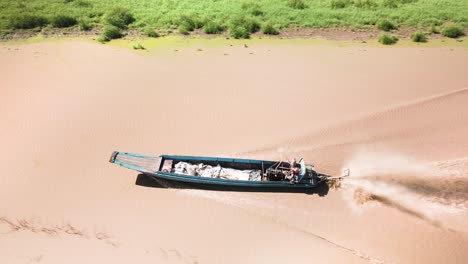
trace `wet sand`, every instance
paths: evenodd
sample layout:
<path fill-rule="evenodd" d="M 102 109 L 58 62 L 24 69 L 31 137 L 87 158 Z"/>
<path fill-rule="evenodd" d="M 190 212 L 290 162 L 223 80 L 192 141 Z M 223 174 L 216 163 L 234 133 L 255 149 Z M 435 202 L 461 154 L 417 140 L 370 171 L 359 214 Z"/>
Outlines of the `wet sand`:
<path fill-rule="evenodd" d="M 468 73 L 468 51 L 462 48 L 400 48 L 336 47 L 261 43 L 248 45 L 194 46 L 146 52 L 135 52 L 124 48 L 78 41 L 0 47 L 0 120 L 0 144 L 3 148 L 0 159 L 0 263 L 82 263 L 86 262 L 141 263 L 311 263 L 465 263 L 468 258 L 468 172 Z M 152 188 L 135 185 L 137 173 L 106 162 L 113 150 L 158 154 L 215 155 L 272 159 L 303 157 L 325 173 L 336 174 L 343 168 L 350 167 L 352 175 L 337 188 L 331 188 L 324 194 L 244 193 Z"/>

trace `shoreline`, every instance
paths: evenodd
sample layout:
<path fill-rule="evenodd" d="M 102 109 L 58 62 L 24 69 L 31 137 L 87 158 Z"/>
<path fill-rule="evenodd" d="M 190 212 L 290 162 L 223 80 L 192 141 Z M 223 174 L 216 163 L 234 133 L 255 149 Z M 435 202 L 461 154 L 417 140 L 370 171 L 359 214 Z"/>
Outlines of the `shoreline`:
<path fill-rule="evenodd" d="M 46 42 L 79 41 L 85 41 L 103 45 L 116 46 L 132 49 L 139 51 L 148 51 L 160 48 L 179 48 L 197 45 L 208 46 L 242 45 L 253 44 L 290 45 L 311 45 L 333 47 L 357 47 L 390 48 L 462 48 L 468 49 L 468 36 L 464 36 L 456 39 L 444 37 L 439 34 L 431 35 L 427 43 L 417 43 L 406 37 L 404 37 L 404 33 L 389 33 L 397 36 L 401 39 L 395 44 L 391 45 L 384 45 L 378 42 L 376 36 L 380 35 L 379 31 L 372 30 L 366 31 L 339 31 L 335 29 L 311 29 L 313 30 L 296 31 L 296 33 L 284 34 L 275 36 L 259 34 L 252 34 L 252 37 L 248 39 L 238 39 L 230 38 L 227 34 L 210 35 L 197 32 L 193 34 L 186 36 L 178 34 L 169 34 L 154 38 L 142 36 L 133 32 L 120 39 L 115 39 L 105 43 L 100 43 L 98 40 L 99 34 L 90 32 L 87 34 L 69 33 L 63 34 L 49 34 L 37 33 L 32 36 L 9 39 L 10 40 L 0 39 L 0 46 L 6 46 L 23 45 Z M 141 45 L 141 49 L 135 48 L 135 45 Z"/>

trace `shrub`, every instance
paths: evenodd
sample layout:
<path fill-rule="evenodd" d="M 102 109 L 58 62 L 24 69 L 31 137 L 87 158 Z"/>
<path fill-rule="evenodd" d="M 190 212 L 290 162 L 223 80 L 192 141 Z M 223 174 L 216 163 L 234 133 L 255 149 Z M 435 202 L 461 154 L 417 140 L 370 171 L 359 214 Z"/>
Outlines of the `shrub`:
<path fill-rule="evenodd" d="M 397 37 L 385 34 L 381 34 L 378 38 L 378 41 L 384 45 L 391 45 L 395 44 L 398 40 L 398 38 Z"/>
<path fill-rule="evenodd" d="M 93 24 L 89 19 L 85 18 L 84 18 L 80 20 L 78 24 L 80 29 L 84 31 L 88 31 L 92 29 L 93 28 Z"/>
<path fill-rule="evenodd" d="M 397 8 L 398 6 L 399 0 L 383 0 L 382 2 L 382 6 L 389 8 Z"/>
<path fill-rule="evenodd" d="M 416 32 L 411 35 L 411 39 L 415 42 L 420 42 L 424 43 L 427 42 L 427 38 L 425 34 L 424 33 L 419 31 L 420 32 Z"/>
<path fill-rule="evenodd" d="M 182 25 L 180 26 L 179 27 L 179 33 L 183 34 L 184 35 L 188 35 L 190 31 L 192 31 L 194 30 L 190 28 L 186 25 Z"/>
<path fill-rule="evenodd" d="M 224 29 L 224 27 L 218 23 L 213 21 L 210 21 L 206 23 L 203 28 L 204 32 L 208 34 L 217 34 L 221 33 Z"/>
<path fill-rule="evenodd" d="M 133 49 L 139 50 L 143 50 L 146 48 L 144 46 L 139 43 L 135 44 L 137 45 L 133 45 Z"/>
<path fill-rule="evenodd" d="M 381 20 L 377 22 L 377 28 L 381 30 L 388 31 L 393 30 L 397 28 L 393 23 L 387 20 Z"/>
<path fill-rule="evenodd" d="M 464 32 L 462 28 L 456 25 L 445 26 L 441 33 L 445 36 L 451 38 L 457 38 L 464 35 Z"/>
<path fill-rule="evenodd" d="M 159 37 L 159 35 L 154 29 L 150 27 L 146 27 L 143 31 L 143 34 L 149 37 L 151 37 L 155 38 Z"/>
<path fill-rule="evenodd" d="M 180 16 L 177 22 L 177 23 L 179 27 L 179 31 L 184 34 L 194 30 L 194 29 L 198 29 L 203 27 L 204 25 L 204 20 L 197 16 L 193 16 L 183 15 L 181 16 Z"/>
<path fill-rule="evenodd" d="M 128 9 L 120 7 L 115 7 L 117 8 L 114 8 L 105 15 L 104 19 L 105 23 L 116 27 L 121 29 L 125 29 L 127 26 L 135 21 L 135 19 L 133 15 Z"/>
<path fill-rule="evenodd" d="M 279 33 L 279 32 L 273 25 L 269 23 L 265 23 L 262 27 L 262 31 L 264 34 L 273 35 L 278 35 Z"/>
<path fill-rule="evenodd" d="M 354 6 L 358 8 L 364 8 L 371 9 L 377 7 L 377 3 L 375 1 L 371 0 L 354 0 Z"/>
<path fill-rule="evenodd" d="M 100 40 L 100 41 L 105 42 L 115 39 L 123 37 L 124 35 L 121 29 L 117 27 L 112 25 L 107 25 L 109 26 L 104 27 Z"/>
<path fill-rule="evenodd" d="M 51 23 L 53 27 L 58 28 L 63 28 L 72 26 L 77 24 L 77 20 L 73 17 L 65 15 L 59 15 L 54 17 L 53 16 Z"/>
<path fill-rule="evenodd" d="M 255 19 L 251 17 L 239 16 L 241 17 L 237 17 L 232 20 L 231 21 L 231 27 L 239 27 L 237 26 L 243 27 L 250 33 L 254 33 L 258 31 L 260 29 L 260 25 L 258 21 Z"/>
<path fill-rule="evenodd" d="M 241 8 L 246 11 L 255 16 L 260 16 L 264 14 L 265 13 L 261 10 L 261 6 L 258 3 L 249 1 L 250 2 L 246 2 L 242 3 Z"/>
<path fill-rule="evenodd" d="M 45 16 L 32 15 L 24 14 L 26 15 L 22 15 L 16 16 L 11 18 L 10 23 L 10 27 L 14 28 L 15 29 L 30 29 L 38 27 L 42 27 L 48 24 L 48 20 Z"/>
<path fill-rule="evenodd" d="M 229 30 L 230 36 L 236 39 L 246 39 L 250 38 L 250 33 L 245 27 L 236 25 L 238 26 L 231 26 Z"/>
<path fill-rule="evenodd" d="M 303 9 L 307 8 L 307 5 L 305 4 L 303 0 L 288 0 L 288 6 L 295 9 Z"/>
<path fill-rule="evenodd" d="M 87 7 L 91 7 L 92 5 L 93 4 L 85 0 L 77 0 L 79 1 L 75 1 L 74 5 L 78 7 L 87 8 Z"/>
<path fill-rule="evenodd" d="M 332 0 L 331 3 L 331 8 L 335 9 L 339 9 L 344 8 L 352 4 L 351 0 Z"/>

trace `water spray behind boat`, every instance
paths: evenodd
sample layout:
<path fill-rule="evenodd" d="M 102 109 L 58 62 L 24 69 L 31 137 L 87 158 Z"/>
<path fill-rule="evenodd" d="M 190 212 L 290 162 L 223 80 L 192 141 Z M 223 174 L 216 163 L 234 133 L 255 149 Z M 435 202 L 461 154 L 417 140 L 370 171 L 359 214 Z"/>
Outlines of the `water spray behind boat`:
<path fill-rule="evenodd" d="M 434 163 L 418 160 L 393 151 L 373 151 L 364 149 L 355 153 L 345 164 L 352 172 L 352 177 L 348 177 L 338 186 L 343 189 L 343 194 L 353 208 L 361 208 L 366 205 L 375 204 L 382 204 L 421 218 L 433 220 L 440 214 L 450 214 L 464 212 L 468 207 L 468 172 L 468 159 L 461 159 Z"/>

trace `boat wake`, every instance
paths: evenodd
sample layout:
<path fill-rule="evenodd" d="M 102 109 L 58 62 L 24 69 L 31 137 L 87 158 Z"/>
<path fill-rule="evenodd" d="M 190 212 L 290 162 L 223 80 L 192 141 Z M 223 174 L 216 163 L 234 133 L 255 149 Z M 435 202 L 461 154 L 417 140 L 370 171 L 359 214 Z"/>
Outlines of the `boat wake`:
<path fill-rule="evenodd" d="M 274 212 L 290 212 L 308 215 L 310 215 L 310 212 L 294 210 L 286 206 L 259 198 L 254 195 L 250 195 L 239 193 L 222 193 L 210 191 L 189 189 L 177 190 L 179 194 L 196 198 L 202 198 L 219 202 L 220 203 L 235 207 L 252 213 L 270 221 L 296 231 L 307 235 L 331 245 L 339 249 L 347 252 L 371 263 L 379 264 L 386 263 L 386 262 L 378 258 L 371 256 L 368 254 L 333 241 L 321 235 L 314 233 L 309 230 L 300 227 L 287 222 L 278 217 Z"/>
<path fill-rule="evenodd" d="M 389 206 L 419 218 L 427 220 L 433 224 L 440 225 L 433 219 L 442 214 L 455 214 L 468 210 L 468 158 L 429 163 L 415 160 L 395 152 L 378 152 L 360 151 L 354 155 L 346 162 L 344 167 L 350 168 L 352 175 L 344 180 L 341 185 L 344 195 L 354 208 L 359 208 L 358 205 L 371 204 L 375 202 Z"/>

